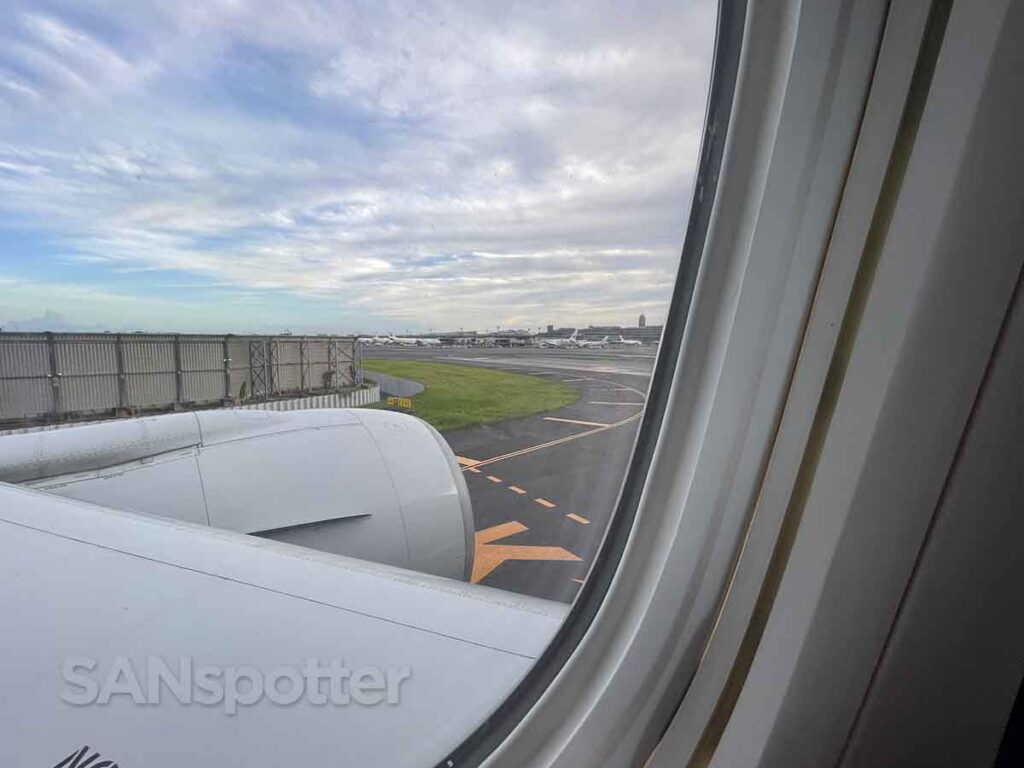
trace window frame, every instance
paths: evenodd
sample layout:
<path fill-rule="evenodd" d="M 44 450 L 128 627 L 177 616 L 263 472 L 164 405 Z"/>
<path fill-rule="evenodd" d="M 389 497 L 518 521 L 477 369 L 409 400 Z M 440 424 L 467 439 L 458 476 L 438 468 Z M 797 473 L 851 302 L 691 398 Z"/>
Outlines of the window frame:
<path fill-rule="evenodd" d="M 647 758 L 678 708 L 703 654 L 757 497 L 781 417 L 861 123 L 885 21 L 886 0 L 752 1 L 746 4 L 722 2 L 707 126 L 681 272 L 629 474 L 593 573 L 552 645 L 507 701 L 441 766 L 485 764 L 499 768 L 526 765 L 636 764 Z M 726 88 L 727 61 L 734 62 L 732 85 Z M 714 109 L 730 101 L 727 120 Z M 693 228 L 704 217 L 706 228 Z"/>

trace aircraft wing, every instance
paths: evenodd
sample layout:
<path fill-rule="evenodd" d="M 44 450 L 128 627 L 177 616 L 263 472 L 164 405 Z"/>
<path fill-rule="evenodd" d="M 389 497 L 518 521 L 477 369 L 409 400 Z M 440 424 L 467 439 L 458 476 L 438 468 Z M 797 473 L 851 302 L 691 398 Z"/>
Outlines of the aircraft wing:
<path fill-rule="evenodd" d="M 8 618 L 0 674 L 10 692 L 0 704 L 0 736 L 9 764 L 52 766 L 85 746 L 120 765 L 297 765 L 314 764 L 416 766 L 433 763 L 489 713 L 533 663 L 559 625 L 567 608 L 558 604 L 172 519 L 114 510 L 0 482 L 0 611 Z M 290 684 L 307 663 L 335 670 L 327 677 L 302 678 L 304 694 L 291 703 Z M 244 685 L 257 677 L 268 694 L 246 704 L 254 689 Z M 219 670 L 220 698 L 210 678 Z M 174 673 L 168 684 L 160 664 Z"/>

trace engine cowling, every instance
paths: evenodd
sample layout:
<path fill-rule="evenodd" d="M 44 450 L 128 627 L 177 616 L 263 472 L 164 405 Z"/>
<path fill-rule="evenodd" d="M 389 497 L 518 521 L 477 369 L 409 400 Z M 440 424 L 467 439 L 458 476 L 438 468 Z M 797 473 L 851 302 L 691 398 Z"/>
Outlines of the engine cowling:
<path fill-rule="evenodd" d="M 0 480 L 129 512 L 149 514 L 261 536 L 320 550 L 467 581 L 473 567 L 473 515 L 465 480 L 452 450 L 431 426 L 412 416 L 385 411 L 345 409 L 292 411 L 212 410 L 124 420 L 0 437 Z"/>

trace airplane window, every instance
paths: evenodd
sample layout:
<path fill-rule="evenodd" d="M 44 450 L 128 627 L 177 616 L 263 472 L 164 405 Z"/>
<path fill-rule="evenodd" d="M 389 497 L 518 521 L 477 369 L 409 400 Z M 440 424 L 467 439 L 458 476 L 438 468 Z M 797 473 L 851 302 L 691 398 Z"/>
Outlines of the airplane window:
<path fill-rule="evenodd" d="M 667 322 L 700 154 L 718 14 L 714 0 L 676 2 L 372 3 L 329 1 L 80 4 L 13 0 L 0 36 L 0 515 L 6 574 L 0 604 L 15 624 L 3 677 L 18 694 L 0 706 L 0 734 L 20 765 L 167 764 L 186 756 L 216 764 L 301 762 L 346 750 L 346 765 L 433 765 L 490 715 L 539 658 L 587 583 L 623 487 Z"/>

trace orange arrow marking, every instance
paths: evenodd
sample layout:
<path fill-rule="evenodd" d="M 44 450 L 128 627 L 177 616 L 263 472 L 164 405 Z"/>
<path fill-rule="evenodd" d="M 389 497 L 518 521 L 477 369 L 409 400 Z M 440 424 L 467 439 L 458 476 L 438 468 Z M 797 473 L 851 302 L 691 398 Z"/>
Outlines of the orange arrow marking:
<path fill-rule="evenodd" d="M 491 543 L 528 530 L 527 526 L 517 521 L 513 521 L 488 528 L 475 533 L 475 548 L 474 567 L 470 582 L 478 583 L 502 563 L 508 560 L 573 561 L 578 561 L 582 559 L 562 547 L 550 546 L 505 545 Z"/>

